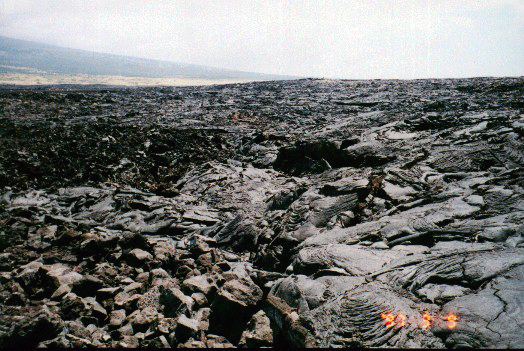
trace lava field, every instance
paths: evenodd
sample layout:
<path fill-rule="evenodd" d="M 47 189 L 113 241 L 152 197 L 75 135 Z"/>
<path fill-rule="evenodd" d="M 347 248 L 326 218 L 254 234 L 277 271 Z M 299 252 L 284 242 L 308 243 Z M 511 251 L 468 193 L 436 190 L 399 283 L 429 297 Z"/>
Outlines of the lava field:
<path fill-rule="evenodd" d="M 473 78 L 433 80 L 331 80 L 311 79 L 197 87 L 124 88 L 93 86 L 0 87 L 0 347 L 251 347 L 524 348 L 524 78 Z"/>

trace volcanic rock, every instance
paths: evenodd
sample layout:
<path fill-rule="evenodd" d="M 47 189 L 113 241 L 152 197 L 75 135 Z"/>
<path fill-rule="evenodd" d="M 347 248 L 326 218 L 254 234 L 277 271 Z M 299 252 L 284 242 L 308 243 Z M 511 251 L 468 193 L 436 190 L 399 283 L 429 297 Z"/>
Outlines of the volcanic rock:
<path fill-rule="evenodd" d="M 262 298 L 263 294 L 262 290 L 248 278 L 227 281 L 218 292 L 211 306 L 210 327 L 210 332 L 223 333 L 226 338 L 235 342 L 239 340 L 245 325 L 256 308 L 257 304 Z"/>
<path fill-rule="evenodd" d="M 126 311 L 122 309 L 123 310 L 113 310 L 110 315 L 110 320 L 109 325 L 114 328 L 119 328 L 123 324 L 126 319 Z"/>
<path fill-rule="evenodd" d="M 141 249 L 136 248 L 132 250 L 126 255 L 126 261 L 131 265 L 136 267 L 140 267 L 142 266 L 147 262 L 152 260 L 153 256 L 149 253 L 148 252 Z"/>
<path fill-rule="evenodd" d="M 89 276 L 83 276 L 82 279 L 74 282 L 72 288 L 72 292 L 82 297 L 94 296 L 97 294 L 98 290 L 102 288 L 103 284 L 101 280 L 96 277 L 88 275 Z"/>
<path fill-rule="evenodd" d="M 113 87 L 0 87 L 0 277 L 0 346 L 25 347 L 294 347 L 501 348 L 524 347 L 520 316 L 524 260 L 524 119 L 522 115 L 523 78 L 473 78 L 461 79 L 342 81 L 315 79 L 192 87 L 159 87 L 128 89 Z"/>
<path fill-rule="evenodd" d="M 247 325 L 248 329 L 245 330 L 242 335 L 238 346 L 244 346 L 250 348 L 270 347 L 273 343 L 273 333 L 270 327 L 270 321 L 263 311 L 259 311 L 254 315 Z"/>
<path fill-rule="evenodd" d="M 178 341 L 184 342 L 192 336 L 194 336 L 199 330 L 199 324 L 197 320 L 188 318 L 184 315 L 180 315 L 182 316 L 178 317 L 176 331 L 176 337 Z"/>
<path fill-rule="evenodd" d="M 167 289 L 162 289 L 159 302 L 164 307 L 163 314 L 167 317 L 177 317 L 182 314 L 188 314 L 192 310 L 194 302 L 192 298 L 183 294 L 183 292 L 176 288 L 169 288 Z"/>

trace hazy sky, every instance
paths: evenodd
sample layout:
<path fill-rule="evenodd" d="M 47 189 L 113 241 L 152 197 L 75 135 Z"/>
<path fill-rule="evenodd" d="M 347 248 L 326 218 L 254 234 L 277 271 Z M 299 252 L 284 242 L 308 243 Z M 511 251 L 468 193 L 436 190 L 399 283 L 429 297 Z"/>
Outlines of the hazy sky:
<path fill-rule="evenodd" d="M 409 78 L 499 76 L 524 76 L 524 0 L 376 0 L 307 1 L 247 0 L 156 1 L 138 0 L 0 0 L 0 35 L 95 51 L 213 66 L 248 71 L 306 76 L 359 79 L 370 78 Z"/>

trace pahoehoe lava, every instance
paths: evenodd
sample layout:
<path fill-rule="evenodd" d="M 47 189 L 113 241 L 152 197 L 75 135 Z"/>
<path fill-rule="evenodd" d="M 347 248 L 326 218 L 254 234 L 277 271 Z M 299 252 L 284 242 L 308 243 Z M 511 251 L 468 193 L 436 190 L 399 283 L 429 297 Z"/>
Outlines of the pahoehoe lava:
<path fill-rule="evenodd" d="M 0 88 L 0 347 L 253 347 L 274 346 L 285 347 L 524 348 L 524 78 L 473 78 L 411 81 L 383 80 L 358 81 L 309 79 L 200 87 L 115 88 L 63 86 Z"/>

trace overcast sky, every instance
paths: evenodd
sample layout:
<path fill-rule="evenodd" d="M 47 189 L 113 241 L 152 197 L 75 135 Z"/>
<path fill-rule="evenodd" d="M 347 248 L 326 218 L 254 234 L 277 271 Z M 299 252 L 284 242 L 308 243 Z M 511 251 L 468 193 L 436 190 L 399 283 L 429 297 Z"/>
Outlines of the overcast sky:
<path fill-rule="evenodd" d="M 524 76 L 524 0 L 384 0 L 333 1 L 221 0 L 212 1 L 82 0 L 0 0 L 0 35 L 95 51 L 257 72 L 317 77 L 358 79 L 373 78 L 430 78 L 488 76 Z"/>

